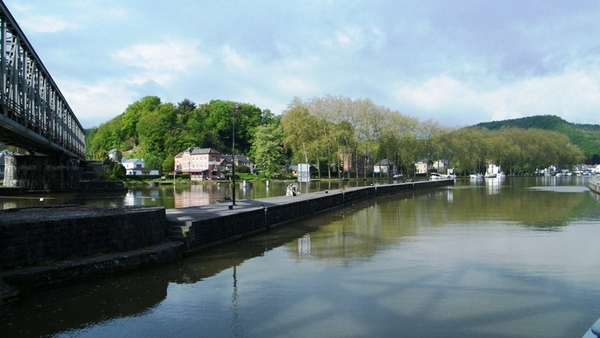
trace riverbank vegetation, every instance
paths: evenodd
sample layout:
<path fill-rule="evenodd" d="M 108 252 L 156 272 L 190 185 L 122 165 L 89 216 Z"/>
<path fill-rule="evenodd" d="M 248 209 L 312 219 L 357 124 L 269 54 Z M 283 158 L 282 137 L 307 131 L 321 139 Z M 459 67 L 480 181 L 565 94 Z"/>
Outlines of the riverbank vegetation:
<path fill-rule="evenodd" d="M 263 177 L 277 176 L 285 166 L 300 163 L 314 163 L 320 177 L 337 177 L 352 160 L 354 168 L 358 168 L 353 175 L 372 176 L 374 164 L 384 159 L 398 163 L 403 172 L 410 175 L 414 168 L 414 162 L 422 160 L 436 161 L 440 159 L 448 160 L 458 173 L 481 172 L 489 160 L 499 165 L 509 174 L 532 173 L 537 169 L 555 165 L 565 169 L 584 160 L 591 161 L 598 154 L 584 153 L 577 142 L 583 140 L 588 144 L 600 145 L 600 132 L 588 133 L 586 137 L 574 140 L 567 135 L 563 123 L 560 130 L 541 129 L 546 120 L 560 119 L 552 116 L 541 117 L 527 128 L 516 126 L 468 126 L 461 128 L 447 128 L 432 120 L 423 121 L 376 104 L 370 100 L 328 95 L 308 100 L 293 99 L 280 117 L 250 104 L 216 100 L 198 105 L 187 99 L 177 104 L 164 103 L 156 96 L 146 97 L 130 105 L 124 113 L 101 125 L 88 131 L 86 139 L 86 153 L 89 159 L 106 159 L 110 149 L 118 149 L 128 158 L 143 158 L 148 168 L 159 168 L 165 173 L 173 172 L 173 156 L 189 147 L 212 148 L 224 154 L 230 153 L 234 138 L 236 154 L 245 154 L 254 162 Z"/>

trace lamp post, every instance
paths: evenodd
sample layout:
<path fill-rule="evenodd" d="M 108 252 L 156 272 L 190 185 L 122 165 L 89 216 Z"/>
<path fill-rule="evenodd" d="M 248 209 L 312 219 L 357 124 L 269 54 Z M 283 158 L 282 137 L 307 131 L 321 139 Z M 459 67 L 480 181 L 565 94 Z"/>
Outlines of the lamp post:
<path fill-rule="evenodd" d="M 344 141 L 344 146 L 345 146 L 342 150 L 342 162 L 343 162 L 341 174 L 342 174 L 342 190 L 344 190 L 345 173 L 347 170 L 346 162 L 346 154 L 348 141 L 346 136 L 343 136 Z"/>
<path fill-rule="evenodd" d="M 397 174 L 400 175 L 402 175 L 402 165 L 401 148 L 398 148 L 397 159 L 397 166 L 398 170 Z"/>
<path fill-rule="evenodd" d="M 235 112 L 241 110 L 241 107 L 238 105 L 236 105 L 232 113 L 232 203 L 229 209 L 233 209 L 233 206 L 235 206 L 235 152 Z"/>

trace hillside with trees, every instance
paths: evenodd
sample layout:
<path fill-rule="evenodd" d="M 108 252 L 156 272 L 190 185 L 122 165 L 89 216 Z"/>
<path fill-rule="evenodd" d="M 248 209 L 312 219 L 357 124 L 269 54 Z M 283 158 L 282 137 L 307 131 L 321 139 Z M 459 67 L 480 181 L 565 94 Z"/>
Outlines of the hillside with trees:
<path fill-rule="evenodd" d="M 481 123 L 475 126 L 493 130 L 498 130 L 504 127 L 514 127 L 524 129 L 538 129 L 556 131 L 569 137 L 570 142 L 578 146 L 583 152 L 586 158 L 586 162 L 596 164 L 600 163 L 600 125 L 578 124 L 570 123 L 559 117 L 550 115 L 536 116 L 514 119 Z"/>
<path fill-rule="evenodd" d="M 373 166 L 384 158 L 399 165 L 404 175 L 413 175 L 415 161 L 444 159 L 451 162 L 457 173 L 464 174 L 483 171 L 488 161 L 501 165 L 508 174 L 525 174 L 552 165 L 567 168 L 586 160 L 579 143 L 598 153 L 598 145 L 592 136 L 600 127 L 573 125 L 554 117 L 538 117 L 523 119 L 514 125 L 497 122 L 458 129 L 447 128 L 432 120 L 422 121 L 376 104 L 369 99 L 327 95 L 307 100 L 294 98 L 279 117 L 253 105 L 217 100 L 198 105 L 187 99 L 175 104 L 161 102 L 159 97 L 149 96 L 131 104 L 121 115 L 89 131 L 86 140 L 88 158 L 98 160 L 105 160 L 110 149 L 117 149 L 127 157 L 143 158 L 149 168 L 159 168 L 166 172 L 172 172 L 174 156 L 189 147 L 212 148 L 224 154 L 231 153 L 233 123 L 235 118 L 235 152 L 245 154 L 255 163 L 259 172 L 269 178 L 287 165 L 310 163 L 318 167 L 318 177 L 338 177 L 341 173 L 348 177 L 365 177 L 374 175 Z"/>
<path fill-rule="evenodd" d="M 217 100 L 204 104 L 198 105 L 187 99 L 175 105 L 171 103 L 162 103 L 159 97 L 148 96 L 128 106 L 124 113 L 101 125 L 88 131 L 86 139 L 86 156 L 91 159 L 100 160 L 105 159 L 111 149 L 118 149 L 127 158 L 143 158 L 148 168 L 160 168 L 165 172 L 173 171 L 174 156 L 189 147 L 199 146 L 214 149 L 225 154 L 231 153 L 233 130 L 233 120 L 235 112 L 235 146 L 237 154 L 246 154 L 250 151 L 252 139 L 259 126 L 266 126 L 277 121 L 269 110 L 262 110 L 253 105 Z M 239 106 L 239 110 L 234 109 Z"/>

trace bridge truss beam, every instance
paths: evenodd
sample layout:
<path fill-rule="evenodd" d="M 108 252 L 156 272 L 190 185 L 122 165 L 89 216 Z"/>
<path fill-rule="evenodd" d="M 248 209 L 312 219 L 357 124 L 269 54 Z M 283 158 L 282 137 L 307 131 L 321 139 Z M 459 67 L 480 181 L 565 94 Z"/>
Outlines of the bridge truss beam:
<path fill-rule="evenodd" d="M 0 142 L 7 144 L 26 148 L 31 151 L 49 155 L 63 155 L 85 161 L 85 132 L 83 128 L 55 83 L 25 36 L 4 4 L 0 0 L 0 136 Z"/>

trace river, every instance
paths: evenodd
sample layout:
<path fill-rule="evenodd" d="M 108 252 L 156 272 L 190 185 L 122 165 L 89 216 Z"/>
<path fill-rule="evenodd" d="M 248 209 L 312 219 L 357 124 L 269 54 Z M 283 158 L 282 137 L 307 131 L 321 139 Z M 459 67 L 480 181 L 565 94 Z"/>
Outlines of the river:
<path fill-rule="evenodd" d="M 154 186 L 147 184 L 129 185 L 127 192 L 113 192 L 88 194 L 82 193 L 35 193 L 18 196 L 0 196 L 0 209 L 6 209 L 24 207 L 46 207 L 59 204 L 76 204 L 92 206 L 162 206 L 168 209 L 219 203 L 231 198 L 231 184 L 227 181 L 220 183 L 212 181 L 190 183 L 166 184 Z M 287 181 L 255 182 L 236 182 L 236 199 L 253 199 L 277 196 L 285 196 L 287 184 L 295 184 L 302 193 L 363 186 L 374 184 L 387 184 L 396 182 L 390 179 L 353 179 L 344 182 L 342 188 L 342 182 L 337 180 L 313 181 L 309 183 L 295 183 Z"/>
<path fill-rule="evenodd" d="M 587 189 L 585 178 L 508 178 L 483 181 L 457 180 L 455 185 L 434 190 L 380 197 L 364 201 L 199 254 L 165 266 L 25 296 L 0 308 L 0 332 L 6 337 L 415 337 L 580 337 L 600 315 L 600 197 Z M 139 200 L 162 199 L 159 195 Z M 256 185 L 253 192 L 263 197 Z M 191 193 L 189 199 L 200 198 Z"/>

